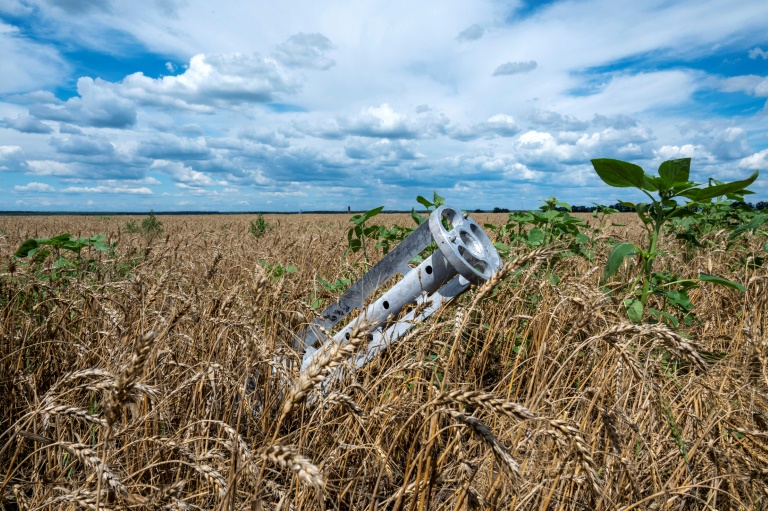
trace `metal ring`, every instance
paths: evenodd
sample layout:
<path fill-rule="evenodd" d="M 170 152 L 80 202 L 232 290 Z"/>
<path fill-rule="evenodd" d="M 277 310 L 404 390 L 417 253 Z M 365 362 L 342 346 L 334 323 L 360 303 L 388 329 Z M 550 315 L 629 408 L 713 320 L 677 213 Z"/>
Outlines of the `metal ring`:
<path fill-rule="evenodd" d="M 448 206 L 444 205 L 437 208 L 429 217 L 429 225 L 432 236 L 443 255 L 459 274 L 469 281 L 475 284 L 480 284 L 491 278 L 502 266 L 500 257 L 492 242 L 480 225 L 459 210 Z M 443 218 L 450 226 L 450 230 L 443 224 Z"/>

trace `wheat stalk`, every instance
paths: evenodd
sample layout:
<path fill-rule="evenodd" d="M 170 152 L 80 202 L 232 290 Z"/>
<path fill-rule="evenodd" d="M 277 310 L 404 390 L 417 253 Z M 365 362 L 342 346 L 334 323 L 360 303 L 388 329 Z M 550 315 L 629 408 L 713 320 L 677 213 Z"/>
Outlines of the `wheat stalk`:
<path fill-rule="evenodd" d="M 283 467 L 291 470 L 306 484 L 320 488 L 324 485 L 323 479 L 319 472 L 318 468 L 309 460 L 303 456 L 294 448 L 278 444 L 274 444 L 259 450 L 258 455 L 262 460 L 269 461 Z"/>

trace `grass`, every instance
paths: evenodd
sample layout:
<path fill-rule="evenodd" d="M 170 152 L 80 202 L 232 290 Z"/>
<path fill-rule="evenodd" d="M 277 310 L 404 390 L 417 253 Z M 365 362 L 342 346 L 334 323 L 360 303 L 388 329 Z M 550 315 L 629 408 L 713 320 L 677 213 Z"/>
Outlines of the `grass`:
<path fill-rule="evenodd" d="M 326 395 L 318 392 L 331 368 L 343 362 L 351 348 L 332 347 L 302 374 L 292 337 L 321 309 L 340 293 L 316 286 L 317 282 L 359 278 L 382 254 L 370 245 L 365 263 L 362 252 L 347 255 L 347 215 L 265 215 L 270 228 L 258 239 L 251 235 L 249 215 L 201 217 L 163 216 L 163 234 L 153 237 L 125 232 L 123 218 L 59 217 L 0 217 L 0 504 L 3 509 L 294 509 L 298 510 L 619 509 L 764 509 L 768 508 L 768 275 L 764 268 L 737 264 L 743 254 L 725 248 L 728 232 L 711 234 L 715 249 L 682 252 L 674 239 L 662 235 L 656 266 L 689 278 L 708 272 L 744 284 L 747 293 L 705 284 L 690 293 L 698 321 L 675 330 L 660 324 L 629 324 L 621 296 L 608 295 L 600 285 L 610 245 L 596 245 L 594 263 L 579 257 L 551 258 L 557 243 L 535 254 L 513 247 L 504 275 L 451 303 L 362 370 L 333 382 Z M 71 278 L 45 279 L 28 263 L 10 257 L 26 238 L 58 235 L 63 231 L 77 237 L 104 234 L 108 243 L 118 242 L 115 254 L 92 252 L 95 270 Z M 633 214 L 615 216 L 625 227 L 609 227 L 604 236 L 639 243 L 644 233 Z M 263 262 L 297 268 L 276 277 L 267 273 Z M 477 222 L 503 223 L 507 215 L 472 214 Z M 379 221 L 409 225 L 408 216 L 385 215 Z M 763 249 L 755 239 L 746 244 L 756 253 Z"/>

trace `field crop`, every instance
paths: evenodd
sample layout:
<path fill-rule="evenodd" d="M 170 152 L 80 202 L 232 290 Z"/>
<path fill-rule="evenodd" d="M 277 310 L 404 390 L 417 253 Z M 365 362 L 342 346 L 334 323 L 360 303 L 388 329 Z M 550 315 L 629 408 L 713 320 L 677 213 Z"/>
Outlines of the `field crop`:
<path fill-rule="evenodd" d="M 350 251 L 349 215 L 280 215 L 154 216 L 151 230 L 137 217 L 0 217 L 0 506 L 4 509 L 458 510 L 469 509 L 768 509 L 768 286 L 766 238 L 757 221 L 732 236 L 740 224 L 737 214 L 723 224 L 679 224 L 657 232 L 652 273 L 640 255 L 625 251 L 608 273 L 605 265 L 619 243 L 644 246 L 647 230 L 635 214 L 613 214 L 603 218 L 565 214 L 554 201 L 542 218 L 472 213 L 505 252 L 505 268 L 492 281 L 469 291 L 418 326 L 376 360 L 320 392 L 319 384 L 365 340 L 364 332 L 354 332 L 349 346 L 333 349 L 302 373 L 292 337 L 377 261 L 389 245 L 369 240 L 364 250 Z M 408 215 L 379 215 L 366 220 L 388 227 L 414 224 Z M 13 256 L 29 238 L 55 240 L 22 257 Z M 703 273 L 729 281 L 732 287 L 701 279 Z M 641 316 L 630 308 L 643 289 Z"/>

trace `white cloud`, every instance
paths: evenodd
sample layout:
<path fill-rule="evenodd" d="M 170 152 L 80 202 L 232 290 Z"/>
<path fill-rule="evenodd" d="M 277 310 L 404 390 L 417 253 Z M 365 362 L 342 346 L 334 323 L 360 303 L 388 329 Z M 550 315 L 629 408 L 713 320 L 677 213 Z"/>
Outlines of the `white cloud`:
<path fill-rule="evenodd" d="M 378 106 L 364 108 L 356 115 L 345 117 L 340 117 L 334 120 L 326 119 L 313 125 L 303 127 L 304 132 L 314 136 L 331 139 L 342 139 L 349 135 L 380 138 L 406 139 L 429 138 L 444 133 L 449 121 L 445 115 L 428 107 L 422 106 L 409 113 L 397 111 L 386 102 Z"/>
<path fill-rule="evenodd" d="M 488 138 L 501 137 L 510 137 L 518 133 L 520 130 L 515 120 L 512 116 L 505 114 L 495 114 L 482 123 L 466 127 L 452 127 L 447 130 L 448 135 L 452 138 L 465 141 L 472 140 L 482 137 Z"/>
<path fill-rule="evenodd" d="M 749 58 L 754 60 L 758 58 L 760 58 L 764 60 L 768 59 L 768 51 L 763 51 L 760 47 L 756 47 L 750 50 L 749 50 L 748 54 Z"/>
<path fill-rule="evenodd" d="M 54 160 L 29 160 L 27 163 L 30 174 L 42 176 L 78 177 L 80 174 L 77 166 L 71 163 L 67 163 Z"/>
<path fill-rule="evenodd" d="M 695 156 L 700 156 L 703 150 L 700 146 L 696 146 L 692 144 L 686 144 L 681 146 L 665 145 L 654 151 L 657 156 L 665 161 L 668 160 L 684 158 L 692 158 Z"/>
<path fill-rule="evenodd" d="M 278 46 L 273 56 L 280 62 L 288 67 L 311 68 L 326 70 L 335 65 L 335 61 L 325 55 L 335 47 L 331 41 L 323 35 L 318 33 L 299 33 L 292 36 L 285 42 Z"/>
<path fill-rule="evenodd" d="M 98 186 L 93 187 L 68 187 L 62 190 L 63 193 L 75 194 L 80 193 L 113 194 L 149 195 L 153 194 L 152 190 L 146 187 L 120 187 Z"/>
<path fill-rule="evenodd" d="M 51 127 L 44 123 L 28 115 L 18 115 L 15 119 L 9 118 L 2 119 L 3 124 L 8 127 L 23 133 L 48 134 L 53 131 Z"/>
<path fill-rule="evenodd" d="M 764 172 L 768 170 L 768 149 L 764 149 L 744 158 L 739 161 L 739 167 L 751 170 L 760 170 Z"/>
<path fill-rule="evenodd" d="M 283 95 L 296 93 L 301 85 L 300 79 L 287 70 L 273 58 L 265 57 L 256 53 L 250 54 L 233 53 L 224 55 L 212 55 L 198 54 L 191 58 L 189 65 L 183 74 L 155 79 L 145 76 L 142 72 L 131 74 L 118 84 L 109 84 L 109 87 L 117 89 L 120 95 L 145 105 L 165 106 L 202 112 L 212 113 L 215 107 L 231 107 L 244 104 L 269 102 Z"/>
<path fill-rule="evenodd" d="M 204 187 L 216 185 L 217 183 L 207 175 L 183 164 L 184 163 L 164 160 L 156 160 L 152 163 L 151 168 L 158 170 L 166 174 L 180 187 Z"/>
<path fill-rule="evenodd" d="M 722 79 L 720 83 L 721 90 L 728 92 L 737 92 L 741 91 L 754 96 L 761 97 L 768 97 L 768 77 L 753 75 L 743 75 Z"/>
<path fill-rule="evenodd" d="M 20 192 L 52 192 L 56 191 L 55 188 L 50 185 L 45 183 L 35 182 L 31 182 L 25 185 L 18 185 L 14 186 L 14 190 Z"/>
<path fill-rule="evenodd" d="M 0 146 L 0 158 L 5 158 L 12 155 L 16 155 L 22 152 L 21 146 Z"/>
<path fill-rule="evenodd" d="M 137 155 L 148 158 L 162 160 L 194 160 L 207 159 L 212 156 L 212 152 L 207 146 L 205 141 L 202 137 L 194 139 L 164 134 L 150 139 L 141 140 L 136 150 Z"/>
<path fill-rule="evenodd" d="M 31 105 L 30 114 L 40 119 L 54 120 L 81 126 L 89 126 L 105 128 L 126 128 L 135 124 L 137 114 L 135 105 L 130 101 L 120 96 L 119 92 L 113 84 L 99 78 L 95 80 L 88 77 L 83 77 L 77 80 L 77 89 L 79 96 L 73 97 L 60 104 Z"/>
<path fill-rule="evenodd" d="M 54 47 L 35 42 L 23 36 L 17 28 L 0 19 L 0 59 L 3 63 L 3 71 L 0 75 L 0 94 L 26 92 L 48 86 L 54 86 L 62 81 L 69 70 L 69 66 Z"/>
<path fill-rule="evenodd" d="M 460 42 L 474 41 L 482 38 L 485 33 L 485 29 L 481 26 L 477 24 L 473 24 L 460 32 L 456 38 Z"/>
<path fill-rule="evenodd" d="M 358 159 L 376 159 L 393 161 L 414 160 L 426 156 L 418 151 L 413 141 L 405 140 L 400 140 L 380 139 L 380 140 L 361 138 L 354 138 L 349 141 L 345 147 L 345 153 L 349 158 Z"/>
<path fill-rule="evenodd" d="M 532 60 L 527 61 L 509 62 L 499 65 L 493 73 L 493 76 L 513 75 L 516 74 L 528 73 L 536 69 L 538 65 L 536 61 Z"/>
<path fill-rule="evenodd" d="M 553 105 L 556 111 L 578 116 L 600 114 L 605 115 L 632 114 L 666 106 L 686 104 L 701 86 L 698 73 L 690 71 L 672 70 L 612 76 L 596 93 L 585 95 L 565 98 Z"/>

